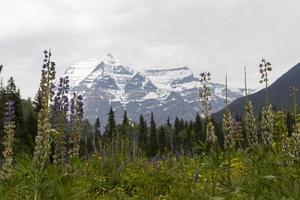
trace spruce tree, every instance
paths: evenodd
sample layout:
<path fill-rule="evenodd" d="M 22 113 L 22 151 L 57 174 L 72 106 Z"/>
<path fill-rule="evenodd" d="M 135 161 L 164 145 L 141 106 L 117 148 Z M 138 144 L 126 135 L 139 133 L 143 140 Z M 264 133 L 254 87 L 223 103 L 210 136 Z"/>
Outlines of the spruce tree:
<path fill-rule="evenodd" d="M 203 134 L 203 126 L 201 118 L 198 112 L 195 118 L 194 129 L 194 131 L 196 136 L 196 140 L 201 142 L 204 143 L 205 141 L 205 134 Z"/>
<path fill-rule="evenodd" d="M 156 124 L 154 118 L 153 112 L 151 112 L 150 130 L 150 132 L 148 146 L 148 157 L 153 157 L 157 154 L 158 150 L 157 135 Z"/>
<path fill-rule="evenodd" d="M 167 126 L 170 127 L 172 127 L 171 121 L 169 115 L 167 121 Z"/>
<path fill-rule="evenodd" d="M 36 137 L 35 144 L 36 144 L 34 152 L 34 156 L 33 161 L 38 170 L 43 170 L 48 163 L 51 149 L 51 145 L 53 138 L 57 133 L 54 129 L 51 129 L 50 119 L 51 113 L 50 108 L 50 104 L 52 101 L 54 93 L 53 90 L 55 86 L 54 86 L 53 82 L 55 78 L 55 63 L 51 61 L 51 51 L 44 50 L 44 58 L 42 72 L 42 76 L 40 85 L 41 97 L 41 107 L 38 116 L 38 133 Z"/>
<path fill-rule="evenodd" d="M 98 153 L 96 152 L 101 153 L 102 141 L 101 129 L 101 125 L 99 117 L 97 117 L 94 125 L 94 140 L 95 138 L 94 145 L 94 152 L 96 153 Z"/>
<path fill-rule="evenodd" d="M 174 127 L 174 132 L 173 143 L 174 151 L 173 153 L 177 155 L 180 151 L 180 132 L 182 131 L 182 127 L 180 121 L 178 117 L 175 118 Z"/>
<path fill-rule="evenodd" d="M 109 112 L 108 115 L 108 122 L 106 128 L 105 135 L 109 140 L 110 142 L 115 135 L 116 131 L 115 113 L 112 107 L 111 107 Z"/>
<path fill-rule="evenodd" d="M 122 125 L 121 128 L 121 133 L 120 138 L 116 138 L 118 139 L 117 145 L 120 146 L 121 151 L 123 156 L 126 156 L 128 150 L 130 149 L 133 155 L 133 152 L 135 152 L 135 138 L 133 132 L 131 132 L 129 133 L 130 124 L 129 123 L 129 119 L 127 115 L 127 111 L 125 110 L 124 112 Z"/>
<path fill-rule="evenodd" d="M 33 109 L 31 109 L 28 114 L 25 118 L 25 122 L 24 124 L 26 125 L 24 129 L 27 135 L 26 144 L 29 148 L 30 155 L 31 154 L 33 154 L 34 148 L 34 142 L 35 138 L 37 135 L 37 115 Z"/>
<path fill-rule="evenodd" d="M 116 148 L 115 144 L 115 140 L 117 133 L 116 127 L 115 114 L 113 108 L 111 107 L 109 112 L 108 115 L 108 120 L 105 131 L 104 135 L 105 137 L 106 145 L 109 145 L 110 147 L 110 152 L 111 154 L 115 154 L 116 152 L 115 153 Z"/>
<path fill-rule="evenodd" d="M 26 143 L 27 138 L 26 133 L 25 131 L 24 133 L 24 122 L 23 109 L 21 97 L 19 88 L 18 90 L 17 88 L 14 80 L 12 76 L 8 81 L 6 88 L 6 98 L 14 102 L 15 117 L 16 129 L 16 133 L 15 138 L 16 146 L 18 146 L 17 152 L 22 152 L 24 151 L 26 147 L 24 146 Z"/>
<path fill-rule="evenodd" d="M 83 157 L 83 158 L 88 159 L 93 152 L 94 152 L 93 145 L 93 127 L 90 123 L 88 119 L 86 119 L 81 122 L 81 129 L 80 134 L 81 132 L 80 147 L 80 157 L 84 156 Z"/>
<path fill-rule="evenodd" d="M 162 156 L 165 152 L 166 143 L 166 139 L 165 130 L 163 126 L 160 126 L 158 138 L 159 144 L 159 151 Z"/>
<path fill-rule="evenodd" d="M 147 135 L 148 137 L 147 128 L 147 123 L 144 118 L 143 115 L 140 115 L 139 126 L 138 141 L 138 145 L 141 151 L 146 152 L 147 148 Z"/>

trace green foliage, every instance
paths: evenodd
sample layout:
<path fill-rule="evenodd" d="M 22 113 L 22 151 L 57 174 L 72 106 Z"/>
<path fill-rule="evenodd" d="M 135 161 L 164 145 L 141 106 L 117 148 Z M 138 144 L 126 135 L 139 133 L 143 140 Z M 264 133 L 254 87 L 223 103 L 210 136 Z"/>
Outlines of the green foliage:
<path fill-rule="evenodd" d="M 63 174 L 53 165 L 47 167 L 42 173 L 36 170 L 29 159 L 17 159 L 17 164 L 14 170 L 14 177 L 8 181 L 0 183 L 0 194 L 3 199 L 9 199 L 13 196 L 16 200 L 25 198 L 32 199 L 73 199 L 154 199 L 269 199 L 299 199 L 300 179 L 299 160 L 284 153 L 278 153 L 270 150 L 266 151 L 265 146 L 256 145 L 246 151 L 217 152 L 211 151 L 210 154 L 198 156 L 194 158 L 184 157 L 177 158 L 172 157 L 155 161 L 149 161 L 145 159 L 140 159 L 133 161 L 118 159 L 114 160 L 110 157 L 104 158 L 96 156 L 84 161 L 76 160 L 70 163 L 70 173 Z M 231 174 L 230 183 L 227 177 L 228 168 Z M 227 163 L 230 155 L 231 162 Z"/>
<path fill-rule="evenodd" d="M 54 166 L 48 166 L 42 171 L 36 168 L 29 157 L 23 155 L 22 158 L 17 159 L 16 165 L 13 172 L 14 176 L 8 181 L 0 183 L 0 193 L 1 199 L 5 200 L 5 199 L 9 200 L 13 199 L 16 200 L 23 199 L 46 200 L 58 199 L 59 200 L 68 200 L 80 199 L 84 194 L 84 190 L 78 182 L 74 176 L 67 174 L 61 174 L 58 168 Z"/>

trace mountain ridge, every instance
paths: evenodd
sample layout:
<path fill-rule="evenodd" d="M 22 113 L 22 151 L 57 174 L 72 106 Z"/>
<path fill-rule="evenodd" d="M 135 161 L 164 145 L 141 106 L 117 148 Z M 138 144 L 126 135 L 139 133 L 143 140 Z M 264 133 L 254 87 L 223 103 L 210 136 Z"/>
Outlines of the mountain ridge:
<path fill-rule="evenodd" d="M 130 66 L 120 59 L 114 57 L 112 53 L 108 53 L 101 59 L 91 59 L 73 65 L 65 71 L 64 76 L 68 76 L 70 80 L 71 92 L 76 92 L 84 95 L 85 111 L 85 116 L 92 121 L 99 115 L 102 124 L 106 124 L 107 113 L 111 105 L 114 107 L 116 114 L 116 121 L 121 122 L 124 110 L 127 110 L 128 115 L 134 122 L 138 122 L 140 114 L 143 114 L 148 121 L 153 111 L 158 124 L 163 124 L 169 116 L 172 122 L 177 116 L 187 120 L 193 120 L 197 112 L 201 113 L 201 103 L 199 97 L 199 93 L 200 81 L 198 77 L 195 77 L 193 72 L 186 66 L 167 68 L 151 67 L 153 68 L 139 70 L 135 67 Z M 218 83 L 210 83 L 212 90 L 212 102 L 214 111 L 222 109 L 224 105 L 225 93 L 225 85 Z M 237 88 L 229 88 L 229 102 L 243 95 L 243 89 Z"/>
<path fill-rule="evenodd" d="M 278 109 L 290 110 L 292 105 L 291 97 L 290 96 L 289 88 L 293 85 L 299 88 L 300 84 L 299 76 L 300 74 L 300 63 L 298 63 L 277 79 L 270 85 L 268 89 L 269 97 L 269 101 L 272 105 L 274 107 Z M 252 102 L 255 115 L 258 115 L 265 103 L 265 89 L 262 89 L 250 95 L 246 98 Z M 233 115 L 244 115 L 244 109 L 245 97 L 241 97 L 230 103 L 228 107 Z M 214 114 L 215 118 L 221 120 L 224 110 L 220 110 Z M 299 92 L 297 92 L 296 98 L 299 105 L 300 96 Z"/>

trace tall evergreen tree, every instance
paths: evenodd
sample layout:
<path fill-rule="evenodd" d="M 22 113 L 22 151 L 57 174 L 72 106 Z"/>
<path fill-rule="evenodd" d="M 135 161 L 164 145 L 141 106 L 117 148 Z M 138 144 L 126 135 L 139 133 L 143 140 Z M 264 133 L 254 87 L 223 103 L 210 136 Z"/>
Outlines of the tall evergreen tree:
<path fill-rule="evenodd" d="M 171 121 L 169 115 L 167 121 L 167 126 L 170 127 L 172 127 Z"/>
<path fill-rule="evenodd" d="M 148 157 L 153 157 L 157 154 L 158 150 L 157 134 L 156 125 L 154 118 L 153 111 L 151 114 L 150 128 L 150 132 L 148 146 Z"/>
<path fill-rule="evenodd" d="M 125 110 L 124 112 L 122 125 L 121 128 L 121 134 L 119 139 L 117 136 L 118 142 L 117 140 L 117 145 L 120 146 L 123 157 L 124 155 L 125 157 L 129 149 L 133 152 L 132 153 L 133 155 L 135 142 L 134 140 L 135 138 L 133 132 L 129 132 L 130 123 L 129 125 L 129 119 L 127 115 L 127 111 Z"/>
<path fill-rule="evenodd" d="M 115 154 L 116 148 L 115 141 L 117 133 L 116 127 L 115 114 L 113 108 L 111 107 L 109 112 L 108 115 L 108 121 L 106 126 L 105 133 L 104 133 L 106 145 L 110 145 L 110 150 L 109 150 L 111 154 Z"/>
<path fill-rule="evenodd" d="M 6 88 L 6 98 L 14 102 L 15 117 L 16 129 L 16 133 L 15 138 L 16 144 L 19 148 L 16 150 L 23 152 L 25 147 L 26 141 L 27 139 L 26 132 L 24 132 L 24 120 L 22 102 L 20 92 L 19 88 L 18 90 L 17 88 L 14 80 L 12 76 L 8 81 Z"/>
<path fill-rule="evenodd" d="M 94 125 L 94 140 L 95 138 L 94 145 L 94 152 L 96 153 L 98 153 L 96 152 L 101 153 L 102 141 L 101 129 L 101 125 L 99 117 L 97 117 Z"/>
<path fill-rule="evenodd" d="M 180 121 L 178 117 L 176 117 L 174 124 L 174 139 L 173 137 L 174 141 L 173 139 L 174 152 L 172 153 L 177 154 L 180 152 L 180 133 L 182 129 L 182 127 Z"/>
<path fill-rule="evenodd" d="M 147 123 L 144 118 L 143 115 L 140 115 L 139 129 L 138 138 L 138 143 L 140 150 L 144 151 L 145 152 L 146 152 L 147 142 L 147 134 L 148 136 L 147 129 Z"/>
<path fill-rule="evenodd" d="M 116 132 L 116 128 L 115 113 L 112 107 L 111 107 L 109 112 L 108 115 L 108 120 L 105 132 L 105 137 L 108 138 L 109 141 L 111 141 L 113 137 L 114 137 Z"/>
<path fill-rule="evenodd" d="M 81 128 L 80 133 L 81 137 L 80 142 L 80 152 L 81 158 L 83 155 L 83 158 L 87 159 L 92 155 L 94 151 L 93 146 L 93 127 L 88 120 L 89 119 L 86 119 L 81 122 Z"/>
<path fill-rule="evenodd" d="M 166 145 L 166 139 L 165 130 L 163 126 L 160 126 L 158 137 L 159 145 L 158 143 L 159 147 L 159 151 L 162 156 L 165 152 L 166 148 L 165 149 Z"/>
<path fill-rule="evenodd" d="M 201 118 L 198 112 L 195 118 L 195 121 L 194 126 L 195 136 L 197 141 L 201 141 L 203 144 L 205 141 L 205 134 L 203 132 L 203 126 Z"/>

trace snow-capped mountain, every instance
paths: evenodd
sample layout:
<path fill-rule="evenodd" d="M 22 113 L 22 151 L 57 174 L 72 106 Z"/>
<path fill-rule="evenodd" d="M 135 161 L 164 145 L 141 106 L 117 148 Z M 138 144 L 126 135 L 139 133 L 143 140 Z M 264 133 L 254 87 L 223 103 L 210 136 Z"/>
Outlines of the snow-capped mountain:
<path fill-rule="evenodd" d="M 64 75 L 69 77 L 72 92 L 81 93 L 84 97 L 85 111 L 85 115 L 92 123 L 98 115 L 102 124 L 106 124 L 107 116 L 110 106 L 113 106 L 116 113 L 116 118 L 117 122 L 121 122 L 125 110 L 127 110 L 129 118 L 137 123 L 141 114 L 145 116 L 145 118 L 149 120 L 151 112 L 154 112 L 155 118 L 158 124 L 164 123 L 168 117 L 173 121 L 177 116 L 187 120 L 193 120 L 197 112 L 202 112 L 199 97 L 199 92 L 200 82 L 198 77 L 194 76 L 193 72 L 187 67 L 181 67 L 166 69 L 152 67 L 151 69 L 139 70 L 126 64 L 120 59 L 109 53 L 101 59 L 92 59 L 75 64 L 67 69 Z M 224 84 L 211 83 L 212 95 L 212 104 L 213 112 L 221 110 L 224 105 L 225 93 Z M 243 89 L 233 88 L 229 88 L 228 94 L 230 102 L 243 95 Z"/>

